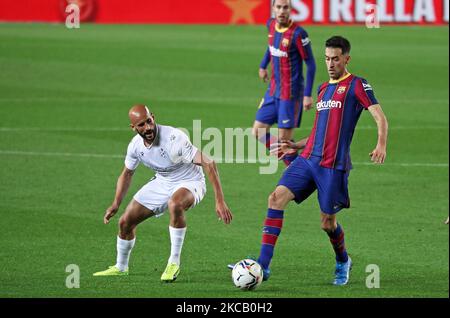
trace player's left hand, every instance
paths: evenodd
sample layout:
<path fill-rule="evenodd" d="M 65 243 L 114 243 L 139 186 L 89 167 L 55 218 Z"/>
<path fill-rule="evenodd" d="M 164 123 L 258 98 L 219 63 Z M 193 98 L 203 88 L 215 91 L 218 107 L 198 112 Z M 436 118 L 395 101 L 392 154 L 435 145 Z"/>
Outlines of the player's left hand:
<path fill-rule="evenodd" d="M 222 221 L 226 224 L 230 224 L 231 220 L 232 220 L 233 216 L 230 210 L 227 205 L 224 201 L 220 202 L 216 202 L 216 212 L 219 218 L 219 220 L 224 220 Z"/>
<path fill-rule="evenodd" d="M 371 161 L 375 163 L 376 164 L 383 164 L 385 160 L 386 156 L 386 149 L 378 146 L 368 155 L 371 157 Z"/>
<path fill-rule="evenodd" d="M 282 140 L 281 142 L 277 142 L 270 145 L 270 154 L 276 156 L 281 152 L 283 153 L 281 157 L 279 157 L 279 159 L 283 159 L 286 155 L 296 153 L 299 149 L 296 144 L 295 142 L 288 140 Z"/>
<path fill-rule="evenodd" d="M 313 104 L 313 100 L 312 97 L 308 96 L 304 96 L 303 101 L 303 108 L 306 112 L 307 111 L 311 109 Z"/>

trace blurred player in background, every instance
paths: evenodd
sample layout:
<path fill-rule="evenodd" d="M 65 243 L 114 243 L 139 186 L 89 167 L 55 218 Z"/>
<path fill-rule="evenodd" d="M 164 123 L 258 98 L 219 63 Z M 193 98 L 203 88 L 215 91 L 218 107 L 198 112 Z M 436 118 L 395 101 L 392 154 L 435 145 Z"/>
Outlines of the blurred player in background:
<path fill-rule="evenodd" d="M 170 215 L 170 222 L 169 229 L 171 244 L 171 252 L 166 269 L 161 277 L 162 281 L 171 282 L 176 279 L 180 271 L 180 257 L 186 231 L 185 212 L 200 203 L 206 192 L 206 186 L 202 167 L 206 172 L 215 192 L 217 216 L 227 224 L 231 223 L 232 215 L 225 201 L 217 169 L 215 162 L 204 155 L 196 147 L 192 145 L 187 136 L 179 130 L 169 126 L 157 125 L 153 115 L 145 105 L 135 105 L 129 110 L 130 126 L 137 134 L 130 142 L 125 160 L 125 166 L 117 182 L 115 198 L 112 204 L 106 211 L 103 223 L 108 224 L 111 218 L 116 214 L 123 199 L 131 183 L 134 172 L 140 163 L 156 172 L 155 176 L 135 194 L 119 221 L 119 233 L 117 239 L 117 261 L 115 265 L 104 271 L 95 273 L 94 276 L 127 275 L 130 254 L 135 242 L 137 225 L 148 218 L 155 216 L 161 216 L 168 208 Z"/>
<path fill-rule="evenodd" d="M 270 271 L 269 266 L 273 256 L 275 246 L 283 224 L 284 211 L 289 202 L 294 200 L 299 204 L 311 195 L 314 191 L 318 190 L 318 199 L 321 211 L 321 227 L 328 235 L 336 256 L 336 263 L 334 285 L 344 285 L 348 283 L 352 262 L 347 253 L 342 226 L 337 222 L 336 215 L 341 209 L 350 207 L 350 201 L 348 193 L 348 178 L 351 167 L 350 152 L 350 146 L 356 125 L 363 110 L 369 110 L 377 125 L 378 135 L 376 147 L 369 155 L 374 163 L 381 164 L 385 162 L 388 126 L 386 118 L 374 95 L 371 85 L 364 79 L 349 73 L 346 67 L 350 60 L 350 42 L 343 37 L 335 36 L 326 41 L 325 58 L 330 81 L 319 86 L 317 108 L 314 126 L 308 138 L 303 139 L 296 143 L 286 140 L 275 151 L 289 152 L 293 149 L 304 149 L 298 158 L 291 163 L 282 176 L 275 190 L 269 197 L 269 207 L 263 230 L 262 244 L 258 261 L 263 268 L 265 281 L 270 277 Z"/>
<path fill-rule="evenodd" d="M 275 17 L 268 20 L 267 24 L 268 32 L 268 47 L 260 65 L 259 76 L 264 82 L 269 81 L 267 67 L 271 61 L 271 76 L 268 88 L 256 114 L 256 119 L 253 126 L 253 135 L 269 149 L 271 144 L 275 143 L 279 140 L 292 140 L 294 133 L 294 129 L 300 126 L 303 109 L 308 110 L 312 107 L 312 91 L 316 68 L 310 40 L 306 31 L 289 19 L 292 8 L 290 0 L 273 0 L 273 10 Z M 287 166 L 297 157 L 297 151 L 284 155 L 283 160 Z M 274 124 L 278 124 L 278 137 L 270 135 L 269 129 Z M 303 76 L 303 61 L 307 66 L 306 85 Z"/>

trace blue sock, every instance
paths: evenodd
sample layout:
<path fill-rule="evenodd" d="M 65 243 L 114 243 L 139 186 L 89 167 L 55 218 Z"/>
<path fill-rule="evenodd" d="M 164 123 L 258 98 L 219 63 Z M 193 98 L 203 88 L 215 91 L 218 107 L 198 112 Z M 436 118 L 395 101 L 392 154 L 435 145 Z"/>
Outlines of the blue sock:
<path fill-rule="evenodd" d="M 332 232 L 327 232 L 336 255 L 336 261 L 341 262 L 346 262 L 348 261 L 348 257 L 345 245 L 344 234 L 344 232 L 340 224 L 337 224 L 337 228 Z"/>
<path fill-rule="evenodd" d="M 280 234 L 283 223 L 284 211 L 280 210 L 270 209 L 269 207 L 267 214 L 264 224 L 260 254 L 258 262 L 264 269 L 268 269 L 273 255 L 277 239 Z"/>

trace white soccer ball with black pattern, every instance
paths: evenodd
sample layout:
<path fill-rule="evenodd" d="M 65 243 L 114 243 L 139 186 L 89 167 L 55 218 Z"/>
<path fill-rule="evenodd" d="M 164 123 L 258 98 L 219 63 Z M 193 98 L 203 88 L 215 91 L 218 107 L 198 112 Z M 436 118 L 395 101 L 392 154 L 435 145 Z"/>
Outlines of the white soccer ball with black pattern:
<path fill-rule="evenodd" d="M 253 290 L 257 288 L 261 284 L 263 277 L 263 271 L 261 266 L 255 261 L 251 259 L 243 259 L 235 264 L 232 271 L 232 278 L 235 286 L 243 290 Z"/>

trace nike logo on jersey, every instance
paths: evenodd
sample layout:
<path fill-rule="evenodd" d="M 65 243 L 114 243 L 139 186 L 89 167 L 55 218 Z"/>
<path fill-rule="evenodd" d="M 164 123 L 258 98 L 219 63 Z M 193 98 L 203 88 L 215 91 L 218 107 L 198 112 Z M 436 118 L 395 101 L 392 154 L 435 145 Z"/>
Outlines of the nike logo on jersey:
<path fill-rule="evenodd" d="M 282 123 L 285 124 L 289 123 L 290 122 L 289 118 L 288 120 L 282 120 Z"/>

